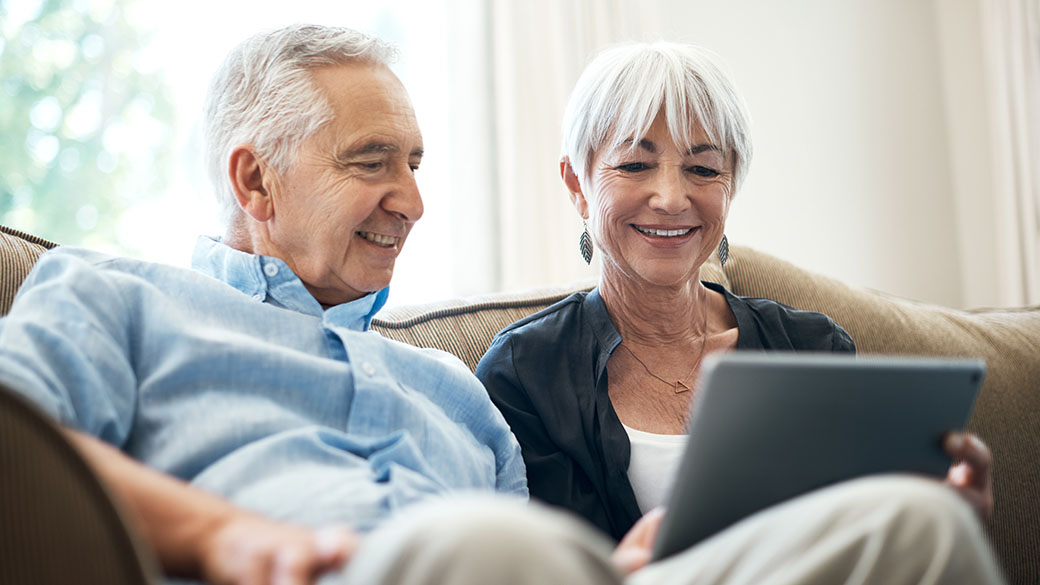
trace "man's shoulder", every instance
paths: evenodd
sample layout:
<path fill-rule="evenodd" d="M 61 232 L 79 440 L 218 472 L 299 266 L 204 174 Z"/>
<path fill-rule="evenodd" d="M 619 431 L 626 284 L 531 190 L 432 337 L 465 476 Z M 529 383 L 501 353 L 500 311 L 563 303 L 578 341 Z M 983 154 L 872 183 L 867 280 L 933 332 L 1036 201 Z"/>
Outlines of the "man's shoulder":
<path fill-rule="evenodd" d="M 111 295 L 131 296 L 148 290 L 166 296 L 185 297 L 194 292 L 201 293 L 209 289 L 226 288 L 224 284 L 193 269 L 154 262 L 130 257 L 114 255 L 83 248 L 60 246 L 43 254 L 23 283 L 19 295 L 28 290 L 46 288 L 51 294 L 70 293 L 80 295 Z"/>

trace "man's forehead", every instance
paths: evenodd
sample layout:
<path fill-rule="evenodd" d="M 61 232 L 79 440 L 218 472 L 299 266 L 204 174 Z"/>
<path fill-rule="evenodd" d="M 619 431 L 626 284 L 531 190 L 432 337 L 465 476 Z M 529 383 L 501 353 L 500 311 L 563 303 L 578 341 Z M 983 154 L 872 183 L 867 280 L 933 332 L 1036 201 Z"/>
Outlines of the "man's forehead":
<path fill-rule="evenodd" d="M 386 66 L 375 64 L 349 64 L 320 67 L 314 70 L 314 80 L 332 108 L 333 117 L 326 126 L 338 149 L 364 150 L 368 153 L 392 150 L 422 151 L 421 136 L 408 94 L 396 76 Z"/>
<path fill-rule="evenodd" d="M 399 113 L 412 114 L 410 98 L 398 78 L 386 66 L 379 64 L 358 63 L 318 67 L 312 70 L 312 75 L 317 88 L 326 98 L 333 107 L 337 114 L 352 114 L 354 109 L 383 108 Z M 362 114 L 367 112 L 360 111 L 356 114 Z"/>

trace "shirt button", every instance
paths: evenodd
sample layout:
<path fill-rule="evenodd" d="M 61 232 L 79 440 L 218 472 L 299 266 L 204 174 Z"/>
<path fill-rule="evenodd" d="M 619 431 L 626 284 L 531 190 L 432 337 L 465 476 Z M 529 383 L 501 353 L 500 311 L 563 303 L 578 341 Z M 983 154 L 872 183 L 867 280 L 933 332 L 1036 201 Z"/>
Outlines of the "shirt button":
<path fill-rule="evenodd" d="M 263 295 L 261 293 L 257 293 L 251 296 L 255 300 L 261 300 L 263 299 Z"/>
<path fill-rule="evenodd" d="M 279 271 L 278 266 L 272 263 L 269 263 L 264 266 L 264 273 L 269 277 L 273 277 L 277 275 Z"/>
<path fill-rule="evenodd" d="M 365 362 L 361 364 L 361 369 L 363 373 L 369 376 L 375 375 L 376 371 L 374 366 L 369 362 Z"/>

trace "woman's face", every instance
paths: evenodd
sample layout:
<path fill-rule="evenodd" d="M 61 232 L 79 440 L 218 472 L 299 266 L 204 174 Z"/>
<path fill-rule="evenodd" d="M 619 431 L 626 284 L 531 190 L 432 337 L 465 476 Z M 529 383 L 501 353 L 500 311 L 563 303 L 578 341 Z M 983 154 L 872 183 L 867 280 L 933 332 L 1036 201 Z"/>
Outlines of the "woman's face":
<path fill-rule="evenodd" d="M 595 241 L 602 253 L 604 277 L 630 279 L 657 286 L 672 286 L 684 284 L 699 277 L 699 268 L 713 252 L 722 237 L 732 195 L 733 171 L 732 158 L 710 142 L 701 128 L 695 128 L 692 148 L 686 152 L 672 141 L 663 115 L 658 115 L 644 138 L 632 149 L 630 140 L 613 151 L 598 151 L 593 160 L 587 197 L 575 193 L 575 202 L 583 216 L 588 219 Z"/>

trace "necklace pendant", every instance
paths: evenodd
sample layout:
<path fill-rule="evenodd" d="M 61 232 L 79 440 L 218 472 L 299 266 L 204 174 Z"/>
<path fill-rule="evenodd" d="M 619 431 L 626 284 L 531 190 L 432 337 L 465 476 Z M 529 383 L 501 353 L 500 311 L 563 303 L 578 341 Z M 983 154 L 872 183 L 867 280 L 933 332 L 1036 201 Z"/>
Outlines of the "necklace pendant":
<path fill-rule="evenodd" d="M 675 382 L 674 389 L 674 393 L 679 394 L 691 390 L 691 388 L 684 383 L 684 382 L 680 380 Z"/>

